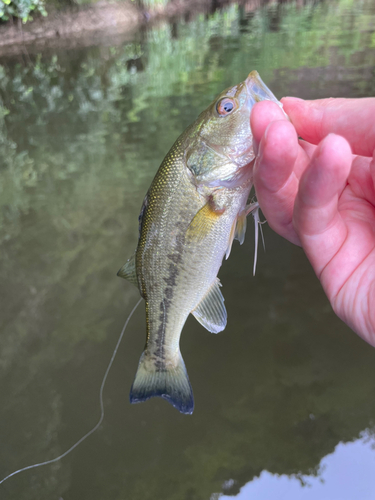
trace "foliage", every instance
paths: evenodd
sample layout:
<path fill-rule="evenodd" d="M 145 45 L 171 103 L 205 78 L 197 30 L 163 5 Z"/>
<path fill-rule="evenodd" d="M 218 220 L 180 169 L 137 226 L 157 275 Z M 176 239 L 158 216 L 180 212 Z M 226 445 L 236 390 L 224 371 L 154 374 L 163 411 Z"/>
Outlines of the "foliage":
<path fill-rule="evenodd" d="M 136 289 L 116 278 L 116 272 L 134 250 L 137 239 L 137 217 L 143 197 L 162 158 L 175 139 L 220 90 L 242 79 L 255 68 L 278 97 L 286 93 L 312 98 L 327 95 L 367 96 L 374 93 L 375 48 L 371 28 L 375 17 L 365 2 L 346 2 L 309 2 L 304 6 L 286 5 L 250 12 L 236 5 L 207 16 L 161 25 L 152 31 L 139 33 L 129 42 L 32 56 L 30 64 L 19 60 L 4 61 L 0 68 L 0 360 L 1 435 L 0 470 L 5 473 L 64 451 L 96 422 L 98 414 L 98 387 L 126 316 L 137 295 Z M 155 400 L 129 408 L 127 395 L 144 341 L 144 314 L 141 308 L 130 325 L 105 389 L 106 416 L 102 430 L 60 463 L 18 476 L 5 485 L 12 499 L 83 498 L 182 499 L 207 499 L 231 477 L 238 488 L 265 469 L 279 474 L 317 473 L 320 459 L 340 441 L 355 439 L 364 428 L 373 426 L 375 378 L 374 351 L 359 340 L 332 313 L 302 254 L 270 233 L 266 234 L 267 253 L 261 256 L 256 279 L 251 279 L 251 234 L 244 248 L 234 247 L 231 259 L 223 265 L 221 277 L 229 315 L 228 330 L 215 338 L 189 320 L 182 337 L 182 349 L 196 397 L 196 411 L 191 419 L 181 416 L 164 402 Z"/>
<path fill-rule="evenodd" d="M 0 21 L 7 21 L 12 17 L 16 18 L 20 18 L 24 23 L 28 21 L 33 19 L 32 14 L 36 13 L 47 17 L 47 13 L 45 9 L 45 0 L 0 0 Z"/>

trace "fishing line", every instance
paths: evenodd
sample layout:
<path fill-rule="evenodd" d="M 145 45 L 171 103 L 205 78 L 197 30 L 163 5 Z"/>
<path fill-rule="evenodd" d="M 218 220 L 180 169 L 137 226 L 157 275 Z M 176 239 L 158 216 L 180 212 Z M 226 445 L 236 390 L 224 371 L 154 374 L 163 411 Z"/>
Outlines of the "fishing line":
<path fill-rule="evenodd" d="M 104 418 L 104 412 L 103 393 L 106 380 L 113 363 L 119 347 L 128 324 L 132 316 L 136 310 L 142 299 L 141 297 L 130 313 L 127 319 L 121 332 L 110 361 L 103 378 L 99 393 L 99 397 L 100 405 L 101 412 L 99 420 L 95 426 L 82 437 L 66 451 L 64 453 L 53 459 L 31 465 L 20 469 L 13 472 L 1 480 L 0 481 L 0 485 L 4 483 L 8 479 L 24 471 L 47 465 L 54 463 L 60 460 L 66 456 L 97 430 L 100 426 Z"/>
<path fill-rule="evenodd" d="M 258 248 L 258 244 L 259 224 L 259 208 L 257 207 L 252 213 L 254 219 L 255 231 L 255 242 L 254 255 L 253 272 L 253 276 L 255 276 L 257 260 Z"/>

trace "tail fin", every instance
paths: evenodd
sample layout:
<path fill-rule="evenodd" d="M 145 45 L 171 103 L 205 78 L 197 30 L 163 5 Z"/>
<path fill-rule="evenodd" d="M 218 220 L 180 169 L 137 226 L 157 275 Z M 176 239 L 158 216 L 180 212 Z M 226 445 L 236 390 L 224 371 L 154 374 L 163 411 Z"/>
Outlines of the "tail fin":
<path fill-rule="evenodd" d="M 180 353 L 177 365 L 172 368 L 165 366 L 161 368 L 144 352 L 141 356 L 136 375 L 130 393 L 130 403 L 136 403 L 146 401 L 152 397 L 157 396 L 164 398 L 166 400 L 182 413 L 187 414 L 193 414 L 194 402 L 192 388 L 190 383 L 188 377 L 184 362 Z"/>

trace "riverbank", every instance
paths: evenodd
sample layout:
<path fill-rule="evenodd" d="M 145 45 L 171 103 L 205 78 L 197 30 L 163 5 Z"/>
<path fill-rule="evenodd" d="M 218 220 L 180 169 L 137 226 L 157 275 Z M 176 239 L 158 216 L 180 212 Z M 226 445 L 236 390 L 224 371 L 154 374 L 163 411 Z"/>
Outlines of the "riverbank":
<path fill-rule="evenodd" d="M 119 2 L 104 0 L 94 4 L 57 11 L 49 12 L 48 17 L 40 17 L 26 24 L 10 22 L 0 27 L 0 56 L 9 56 L 21 53 L 29 54 L 55 48 L 73 48 L 77 46 L 83 47 L 92 45 L 118 43 L 129 38 L 134 31 L 144 25 L 152 24 L 164 19 L 171 19 L 182 16 L 190 16 L 199 13 L 210 13 L 234 1 L 230 0 L 172 0 L 166 5 L 161 5 L 148 9 L 143 9 L 128 0 Z M 248 10 L 255 10 L 265 3 L 260 0 L 251 0 L 240 3 Z"/>

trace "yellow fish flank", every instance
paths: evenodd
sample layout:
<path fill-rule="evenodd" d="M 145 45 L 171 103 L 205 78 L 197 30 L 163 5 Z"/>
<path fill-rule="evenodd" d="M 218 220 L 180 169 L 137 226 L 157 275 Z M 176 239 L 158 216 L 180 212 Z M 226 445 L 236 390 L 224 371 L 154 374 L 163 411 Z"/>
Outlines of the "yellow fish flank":
<path fill-rule="evenodd" d="M 138 287 L 146 305 L 147 333 L 146 343 L 130 393 L 131 403 L 142 402 L 154 396 L 161 396 L 183 413 L 192 414 L 194 406 L 193 393 L 179 347 L 181 331 L 190 312 L 209 331 L 215 333 L 222 331 L 226 327 L 227 315 L 217 276 L 224 255 L 229 256 L 233 239 L 237 238 L 242 244 L 246 229 L 246 217 L 257 205 L 247 205 L 252 182 L 252 166 L 254 158 L 250 125 L 250 113 L 255 102 L 266 99 L 279 103 L 257 74 L 254 70 L 245 81 L 223 92 L 177 140 L 163 161 L 145 197 L 139 219 L 139 241 L 135 253 L 117 274 L 129 280 Z"/>

